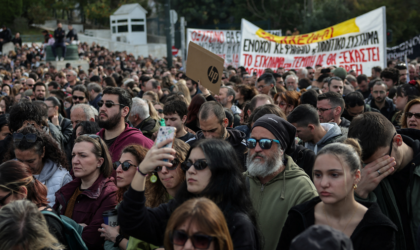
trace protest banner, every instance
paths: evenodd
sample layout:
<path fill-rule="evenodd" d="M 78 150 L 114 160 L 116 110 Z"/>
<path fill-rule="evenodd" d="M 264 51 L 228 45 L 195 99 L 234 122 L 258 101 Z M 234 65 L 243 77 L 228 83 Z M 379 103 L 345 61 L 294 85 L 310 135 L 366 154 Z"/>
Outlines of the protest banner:
<path fill-rule="evenodd" d="M 402 43 L 396 46 L 387 49 L 387 58 L 388 60 L 399 59 L 400 61 L 404 61 L 405 57 L 407 54 L 407 58 L 413 60 L 420 56 L 420 35 L 417 35 L 409 40 Z"/>
<path fill-rule="evenodd" d="M 187 29 L 187 45 L 191 41 L 219 56 L 225 59 L 224 66 L 226 67 L 230 65 L 236 67 L 240 66 L 239 63 L 239 58 L 241 35 L 241 30 L 215 30 L 193 29 Z M 268 30 L 269 33 L 278 36 L 282 36 L 281 30 Z"/>
<path fill-rule="evenodd" d="M 358 74 L 365 74 L 370 75 L 372 67 L 377 66 L 386 67 L 386 24 L 385 7 L 381 7 L 368 13 L 316 32 L 293 36 L 275 36 L 268 33 L 242 18 L 241 28 L 242 32 L 240 59 L 240 66 L 244 66 L 250 74 L 256 72 L 259 77 L 267 67 L 275 70 L 280 67 L 287 69 L 296 69 L 309 66 L 322 65 L 323 67 L 332 66 L 343 67 L 348 71 L 353 68 Z"/>

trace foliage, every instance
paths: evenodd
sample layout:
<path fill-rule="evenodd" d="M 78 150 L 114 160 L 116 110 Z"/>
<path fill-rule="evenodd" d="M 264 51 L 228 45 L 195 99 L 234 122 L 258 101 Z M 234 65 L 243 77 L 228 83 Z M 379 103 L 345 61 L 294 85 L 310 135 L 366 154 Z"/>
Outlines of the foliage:
<path fill-rule="evenodd" d="M 47 20 L 48 20 L 49 15 L 49 11 L 45 6 L 40 4 L 35 4 L 37 5 L 30 6 L 30 8 L 26 15 L 30 23 L 35 23 L 39 24 L 43 23 Z"/>
<path fill-rule="evenodd" d="M 0 23 L 2 23 L 11 24 L 15 18 L 20 16 L 22 13 L 22 0 L 2 0 L 1 2 L 0 15 Z"/>

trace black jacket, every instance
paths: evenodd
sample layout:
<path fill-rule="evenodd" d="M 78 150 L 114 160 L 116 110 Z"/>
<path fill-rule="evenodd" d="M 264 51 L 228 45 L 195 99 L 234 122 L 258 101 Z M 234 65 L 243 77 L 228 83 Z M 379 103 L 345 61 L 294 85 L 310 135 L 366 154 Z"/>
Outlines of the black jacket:
<path fill-rule="evenodd" d="M 376 249 L 387 250 L 394 250 L 395 244 L 395 235 L 397 228 L 394 223 L 382 213 L 379 207 L 376 203 L 371 203 L 367 202 L 361 204 L 368 208 L 366 213 L 354 231 L 350 238 L 352 241 L 354 249 L 361 250 L 372 250 Z M 288 214 L 288 217 L 283 228 L 282 233 L 276 250 L 285 249 L 289 249 L 291 241 L 306 229 L 315 224 L 314 207 L 322 200 L 318 197 L 316 197 L 311 200 L 296 206 L 291 209 Z"/>
<path fill-rule="evenodd" d="M 168 221 L 177 204 L 176 200 L 172 199 L 167 203 L 162 204 L 156 208 L 149 208 L 145 207 L 146 200 L 143 192 L 137 192 L 130 187 L 124 195 L 124 198 L 118 207 L 118 221 L 121 228 L 124 232 L 131 236 L 157 246 L 163 246 L 165 229 Z M 254 250 L 258 249 L 258 241 L 257 234 L 251 221 L 247 216 L 241 213 L 234 213 L 230 218 L 226 218 L 227 223 L 230 234 L 235 250 Z"/>
<path fill-rule="evenodd" d="M 3 44 L 6 43 L 10 42 L 12 39 L 12 34 L 10 29 L 8 28 L 6 28 L 6 29 L 0 32 L 0 38 L 4 39 L 3 40 Z"/>
<path fill-rule="evenodd" d="M 65 32 L 62 28 L 58 28 L 54 31 L 54 35 L 55 43 L 63 43 L 64 41 L 65 36 Z"/>
<path fill-rule="evenodd" d="M 293 150 L 293 153 L 289 155 L 297 165 L 305 171 L 305 172 L 310 178 L 312 181 L 312 172 L 316 156 L 313 150 L 308 149 L 301 145 L 296 145 L 296 148 L 294 152 Z"/>
<path fill-rule="evenodd" d="M 229 135 L 227 139 L 225 140 L 228 142 L 232 145 L 241 164 L 241 169 L 246 172 L 246 158 L 248 151 L 245 138 L 246 136 L 244 132 L 234 129 L 230 128 L 226 128 Z M 191 145 L 196 142 L 195 141 L 203 139 L 205 139 L 204 135 L 201 130 L 197 132 L 196 137 L 185 142 L 189 144 L 190 145 Z"/>
<path fill-rule="evenodd" d="M 391 121 L 393 116 L 397 111 L 396 107 L 391 98 L 386 97 L 385 100 L 385 105 L 381 110 L 380 108 L 380 113 L 384 115 L 389 121 Z M 367 101 L 366 104 L 370 105 L 371 108 L 379 110 L 379 109 L 376 105 L 374 99 L 371 99 Z"/>
<path fill-rule="evenodd" d="M 159 121 L 157 121 L 151 117 L 150 116 L 144 120 L 138 125 L 135 127 L 138 129 L 143 133 L 143 135 L 151 139 L 154 133 L 158 131 L 160 126 Z"/>
<path fill-rule="evenodd" d="M 341 123 L 337 125 L 341 126 L 339 127 L 344 127 L 349 128 L 349 127 L 351 123 L 350 121 L 343 117 L 341 117 Z"/>
<path fill-rule="evenodd" d="M 10 150 L 11 152 L 13 155 L 12 157 L 14 158 L 14 154 L 13 150 L 11 150 L 9 149 L 13 148 L 12 142 L 13 144 L 13 139 L 12 135 L 7 135 L 4 139 L 0 141 L 0 163 L 3 163 L 5 155 Z"/>
<path fill-rule="evenodd" d="M 73 141 L 72 139 L 73 129 L 72 124 L 70 119 L 66 118 L 64 118 L 60 113 L 59 118 L 59 124 L 58 128 L 59 128 L 63 136 L 63 138 L 64 150 L 67 156 L 71 155 L 72 149 L 73 144 L 72 146 Z"/>

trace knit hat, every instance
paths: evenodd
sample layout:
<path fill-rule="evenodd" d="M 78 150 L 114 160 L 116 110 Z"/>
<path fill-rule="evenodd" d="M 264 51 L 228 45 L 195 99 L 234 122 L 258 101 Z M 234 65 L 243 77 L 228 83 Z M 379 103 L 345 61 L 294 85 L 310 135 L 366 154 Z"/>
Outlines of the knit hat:
<path fill-rule="evenodd" d="M 347 74 L 346 70 L 344 68 L 340 68 L 340 67 L 335 69 L 331 72 L 335 75 L 333 76 L 336 76 L 340 78 L 344 81 L 345 77 L 346 79 Z"/>
<path fill-rule="evenodd" d="M 254 124 L 252 128 L 253 129 L 258 126 L 266 129 L 272 133 L 276 139 L 280 141 L 280 144 L 285 153 L 289 155 L 295 151 L 296 147 L 295 142 L 296 128 L 288 122 L 282 118 L 276 115 L 272 114 L 266 114 L 257 120 Z"/>

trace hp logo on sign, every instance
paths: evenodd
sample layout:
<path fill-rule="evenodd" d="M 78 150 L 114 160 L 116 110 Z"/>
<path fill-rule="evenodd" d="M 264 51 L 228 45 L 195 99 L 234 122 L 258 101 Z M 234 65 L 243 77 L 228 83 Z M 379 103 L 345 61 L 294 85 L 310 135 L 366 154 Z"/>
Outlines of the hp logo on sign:
<path fill-rule="evenodd" d="M 219 74 L 217 68 L 213 66 L 210 66 L 208 70 L 208 78 L 210 82 L 214 84 L 218 82 L 219 76 Z"/>

